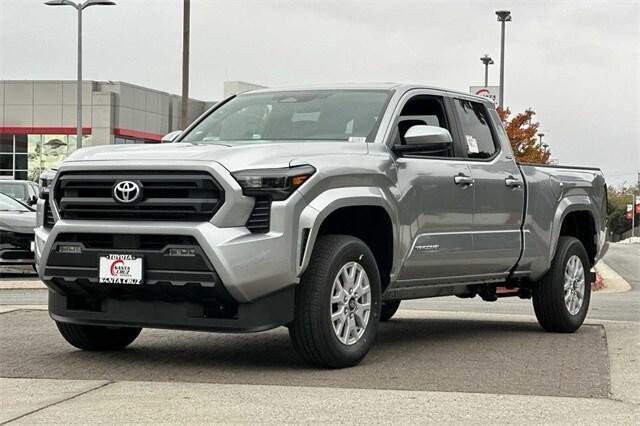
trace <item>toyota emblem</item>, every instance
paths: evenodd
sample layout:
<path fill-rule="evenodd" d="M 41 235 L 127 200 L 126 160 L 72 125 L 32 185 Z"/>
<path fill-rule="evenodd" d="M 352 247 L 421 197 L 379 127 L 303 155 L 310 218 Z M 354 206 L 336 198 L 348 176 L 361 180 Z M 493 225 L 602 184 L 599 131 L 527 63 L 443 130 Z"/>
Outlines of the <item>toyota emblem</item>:
<path fill-rule="evenodd" d="M 113 190 L 113 197 L 117 202 L 124 203 L 132 203 L 139 200 L 142 194 L 142 189 L 140 184 L 133 181 L 119 181 L 114 185 Z"/>

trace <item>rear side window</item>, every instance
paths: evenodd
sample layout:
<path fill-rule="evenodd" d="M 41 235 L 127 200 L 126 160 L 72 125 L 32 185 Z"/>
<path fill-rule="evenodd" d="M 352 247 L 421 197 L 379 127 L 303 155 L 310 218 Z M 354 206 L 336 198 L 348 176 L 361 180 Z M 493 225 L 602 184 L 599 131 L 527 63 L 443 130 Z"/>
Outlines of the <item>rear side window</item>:
<path fill-rule="evenodd" d="M 484 106 L 480 103 L 472 102 L 467 100 L 457 99 L 455 101 L 456 109 L 461 121 L 461 125 L 464 136 L 463 145 L 465 145 L 468 158 L 475 158 L 484 159 L 492 157 L 497 151 L 496 147 L 489 124 L 489 117 Z"/>

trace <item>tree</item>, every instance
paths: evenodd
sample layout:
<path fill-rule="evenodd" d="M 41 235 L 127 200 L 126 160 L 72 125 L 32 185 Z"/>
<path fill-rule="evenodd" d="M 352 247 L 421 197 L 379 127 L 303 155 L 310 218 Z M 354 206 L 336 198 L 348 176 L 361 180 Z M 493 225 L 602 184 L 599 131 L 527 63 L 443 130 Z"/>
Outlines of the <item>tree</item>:
<path fill-rule="evenodd" d="M 550 164 L 550 151 L 541 146 L 537 137 L 537 133 L 539 126 L 539 122 L 533 122 L 532 119 L 535 113 L 531 108 L 510 118 L 511 112 L 509 108 L 505 110 L 499 107 L 497 111 L 503 123 L 506 132 L 508 136 L 517 161 L 525 163 Z"/>
<path fill-rule="evenodd" d="M 632 203 L 632 195 L 638 191 L 638 186 L 624 186 L 620 187 L 610 186 L 608 189 L 608 223 L 607 225 L 610 232 L 615 235 L 623 234 L 625 232 L 631 229 L 631 221 L 626 218 L 627 205 Z"/>

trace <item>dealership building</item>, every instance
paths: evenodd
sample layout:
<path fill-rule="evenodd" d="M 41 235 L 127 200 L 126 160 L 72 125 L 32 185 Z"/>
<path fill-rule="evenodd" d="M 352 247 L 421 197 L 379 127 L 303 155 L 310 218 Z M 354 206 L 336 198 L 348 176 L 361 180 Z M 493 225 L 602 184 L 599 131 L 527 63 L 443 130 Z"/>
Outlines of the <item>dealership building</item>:
<path fill-rule="evenodd" d="M 14 80 L 0 80 L 0 179 L 36 179 L 40 172 L 58 163 L 76 149 L 76 81 Z M 181 96 L 118 81 L 83 81 L 82 88 L 83 110 L 83 147 L 113 144 L 148 143 L 159 143 L 163 135 L 180 128 Z M 224 83 L 224 97 L 261 87 L 250 83 L 233 81 Z M 216 102 L 190 99 L 188 107 L 189 121 L 193 120 Z"/>

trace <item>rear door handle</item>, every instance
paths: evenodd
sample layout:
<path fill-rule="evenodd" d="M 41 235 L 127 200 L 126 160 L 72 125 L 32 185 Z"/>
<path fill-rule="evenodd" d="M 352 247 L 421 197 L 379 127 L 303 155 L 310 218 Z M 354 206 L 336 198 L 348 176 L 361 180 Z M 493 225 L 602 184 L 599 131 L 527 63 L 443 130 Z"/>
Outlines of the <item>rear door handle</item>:
<path fill-rule="evenodd" d="M 455 176 L 454 177 L 454 182 L 456 185 L 469 186 L 473 185 L 474 181 L 475 180 L 471 177 L 465 175 L 461 173 Z"/>
<path fill-rule="evenodd" d="M 507 187 L 514 188 L 518 188 L 522 187 L 523 183 L 522 181 L 510 175 L 506 178 L 505 179 L 505 184 Z"/>

